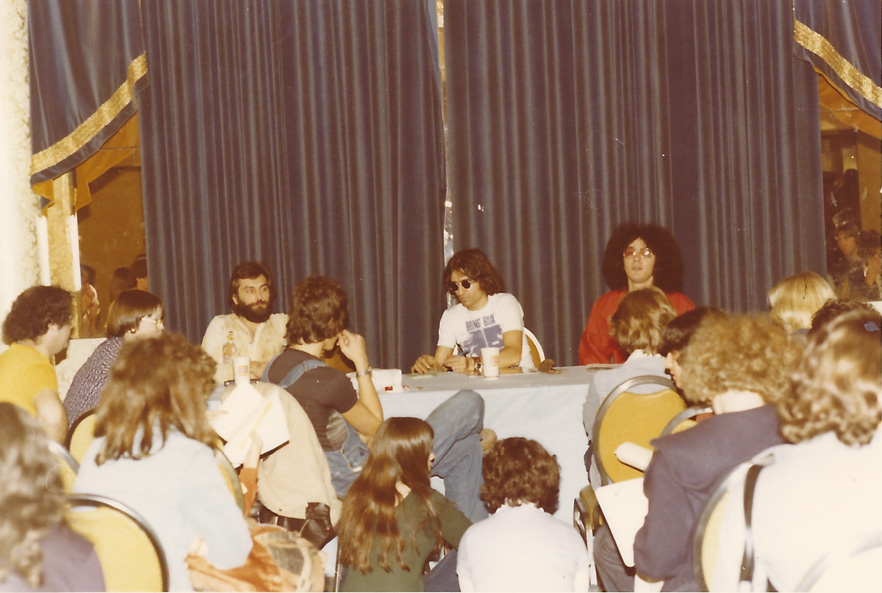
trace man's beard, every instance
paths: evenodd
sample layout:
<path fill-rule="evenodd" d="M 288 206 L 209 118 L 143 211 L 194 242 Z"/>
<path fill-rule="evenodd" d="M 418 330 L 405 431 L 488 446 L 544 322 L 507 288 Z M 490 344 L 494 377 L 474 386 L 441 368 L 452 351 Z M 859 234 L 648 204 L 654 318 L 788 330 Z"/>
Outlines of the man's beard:
<path fill-rule="evenodd" d="M 247 305 L 240 303 L 234 305 L 233 309 L 234 313 L 252 323 L 262 323 L 268 320 L 271 314 L 269 303 L 265 302 L 258 302 Z M 257 307 L 263 304 L 263 308 L 258 311 Z"/>

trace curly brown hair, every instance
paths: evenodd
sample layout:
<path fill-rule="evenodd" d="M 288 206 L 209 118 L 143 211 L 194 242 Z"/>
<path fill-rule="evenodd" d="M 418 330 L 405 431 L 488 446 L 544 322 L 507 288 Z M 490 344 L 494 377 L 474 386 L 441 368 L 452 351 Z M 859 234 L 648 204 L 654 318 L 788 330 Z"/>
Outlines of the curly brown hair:
<path fill-rule="evenodd" d="M 492 447 L 483 458 L 482 466 L 484 481 L 480 489 L 480 496 L 491 513 L 508 503 L 515 505 L 526 503 L 533 503 L 552 515 L 558 507 L 560 475 L 560 468 L 555 458 L 536 441 L 520 437 L 512 437 L 501 440 Z"/>
<path fill-rule="evenodd" d="M 872 440 L 882 420 L 882 317 L 878 311 L 859 310 L 840 315 L 811 335 L 800 365 L 792 376 L 792 396 L 779 402 L 777 408 L 781 423 L 781 434 L 789 441 L 795 443 L 807 440 L 826 432 L 834 432 L 839 440 L 847 446 L 866 445 Z"/>
<path fill-rule="evenodd" d="M 289 320 L 286 327 L 286 339 L 290 347 L 302 343 L 307 344 L 320 342 L 338 335 L 348 324 L 348 296 L 338 281 L 327 277 L 314 275 L 302 279 L 293 289 L 289 299 L 288 312 Z"/>
<path fill-rule="evenodd" d="M 619 290 L 628 287 L 628 279 L 624 269 L 623 254 L 628 245 L 640 237 L 656 256 L 653 272 L 653 284 L 667 293 L 680 291 L 682 287 L 683 273 L 683 263 L 679 247 L 672 233 L 666 228 L 653 224 L 625 223 L 615 228 L 607 243 L 603 257 L 602 270 L 604 280 L 612 290 Z"/>
<path fill-rule="evenodd" d="M 351 486 L 343 503 L 341 518 L 338 526 L 340 553 L 343 562 L 364 573 L 371 569 L 370 557 L 372 549 L 376 549 L 379 567 L 391 572 L 390 559 L 394 557 L 400 567 L 407 570 L 420 570 L 424 567 L 408 567 L 403 563 L 402 554 L 406 544 L 415 545 L 416 534 L 428 524 L 434 524 L 436 534 L 435 551 L 439 551 L 443 542 L 440 530 L 440 520 L 432 499 L 428 461 L 432 452 L 434 435 L 432 427 L 424 420 L 408 417 L 396 417 L 385 420 L 373 438 L 369 456 L 361 472 Z M 403 482 L 418 499 L 425 512 L 425 519 L 420 525 L 412 525 L 409 529 L 412 541 L 405 542 L 406 535 L 400 532 L 394 509 L 403 499 L 396 486 L 399 481 Z"/>
<path fill-rule="evenodd" d="M 73 294 L 57 286 L 40 286 L 30 287 L 24 291 L 15 299 L 7 316 L 3 323 L 4 341 L 9 344 L 23 340 L 34 340 L 47 333 L 50 323 L 61 327 L 71 322 L 72 316 Z"/>
<path fill-rule="evenodd" d="M 660 346 L 664 327 L 677 315 L 664 292 L 655 286 L 630 292 L 624 296 L 610 321 L 610 334 L 623 350 L 630 353 L 638 349 L 644 350 L 649 354 L 655 354 Z"/>
<path fill-rule="evenodd" d="M 4 401 L 0 405 L 0 502 L 0 585 L 10 572 L 15 572 L 36 589 L 42 584 L 42 557 L 40 542 L 51 526 L 62 522 L 64 517 L 64 495 L 59 472 L 53 470 L 57 462 L 46 444 L 46 438 L 35 419 L 13 404 Z"/>
<path fill-rule="evenodd" d="M 710 317 L 703 320 L 680 355 L 678 361 L 682 369 L 682 386 L 685 398 L 692 403 L 708 403 L 717 395 L 730 391 L 748 391 L 758 394 L 768 403 L 774 403 L 789 394 L 789 377 L 799 359 L 800 351 L 796 344 L 792 341 L 786 328 L 766 315 L 745 315 L 726 317 Z"/>
<path fill-rule="evenodd" d="M 483 292 L 489 296 L 505 291 L 505 284 L 500 274 L 482 251 L 476 248 L 470 248 L 456 252 L 450 259 L 445 267 L 443 275 L 443 284 L 451 295 L 455 296 L 455 291 L 449 291 L 449 285 L 453 271 L 458 271 L 471 280 L 477 282 Z"/>
<path fill-rule="evenodd" d="M 109 378 L 97 407 L 95 430 L 95 437 L 105 437 L 105 444 L 95 459 L 98 466 L 106 461 L 124 458 L 139 459 L 149 456 L 155 446 L 162 446 L 171 430 L 176 430 L 190 438 L 213 447 L 219 442 L 205 415 L 205 400 L 214 388 L 215 361 L 202 349 L 189 343 L 185 337 L 177 334 L 164 334 L 157 337 L 124 344 L 112 366 Z M 134 441 L 140 432 L 140 442 Z"/>

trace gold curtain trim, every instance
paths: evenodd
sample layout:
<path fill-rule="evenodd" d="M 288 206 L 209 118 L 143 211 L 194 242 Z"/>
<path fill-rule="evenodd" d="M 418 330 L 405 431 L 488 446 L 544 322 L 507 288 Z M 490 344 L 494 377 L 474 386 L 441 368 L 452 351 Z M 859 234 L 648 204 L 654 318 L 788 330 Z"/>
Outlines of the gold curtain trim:
<path fill-rule="evenodd" d="M 851 87 L 863 97 L 875 105 L 882 108 L 882 88 L 874 83 L 872 79 L 862 73 L 852 64 L 845 59 L 826 38 L 803 23 L 794 18 L 794 38 L 796 42 L 825 61 L 845 83 Z"/>
<path fill-rule="evenodd" d="M 98 133 L 118 116 L 121 112 L 133 99 L 133 92 L 134 86 L 147 72 L 147 64 L 146 51 L 129 64 L 127 79 L 113 94 L 108 100 L 104 103 L 88 118 L 67 136 L 60 141 L 32 156 L 31 163 L 31 176 L 60 162 L 74 154 L 95 137 Z"/>

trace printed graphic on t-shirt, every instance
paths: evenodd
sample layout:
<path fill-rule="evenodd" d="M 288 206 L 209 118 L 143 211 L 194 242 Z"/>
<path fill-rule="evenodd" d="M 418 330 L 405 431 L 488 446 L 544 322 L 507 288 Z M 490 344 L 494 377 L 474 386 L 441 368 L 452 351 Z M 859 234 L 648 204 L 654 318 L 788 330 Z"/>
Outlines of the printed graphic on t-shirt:
<path fill-rule="evenodd" d="M 501 326 L 497 323 L 493 314 L 466 321 L 466 328 L 468 335 L 462 345 L 463 351 L 469 353 L 474 356 L 479 356 L 482 348 L 489 347 L 495 347 L 502 348 L 503 344 L 502 331 Z"/>

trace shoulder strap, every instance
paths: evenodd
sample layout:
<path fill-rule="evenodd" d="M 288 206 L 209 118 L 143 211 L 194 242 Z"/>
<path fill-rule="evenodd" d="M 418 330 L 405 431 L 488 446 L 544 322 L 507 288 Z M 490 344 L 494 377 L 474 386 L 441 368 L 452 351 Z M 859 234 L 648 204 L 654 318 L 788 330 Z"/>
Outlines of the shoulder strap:
<path fill-rule="evenodd" d="M 765 467 L 763 464 L 753 464 L 748 470 L 745 480 L 744 489 L 744 512 L 745 528 L 744 535 L 745 539 L 744 544 L 744 552 L 740 577 L 741 583 L 748 584 L 752 584 L 754 579 L 755 565 L 755 556 L 752 532 L 752 511 L 754 495 L 759 472 Z"/>
<path fill-rule="evenodd" d="M 278 384 L 281 388 L 286 389 L 297 381 L 305 373 L 316 368 L 327 366 L 323 361 L 314 358 L 310 358 L 297 365 L 294 366 Z M 272 365 L 281 354 L 275 356 L 267 363 L 262 376 L 262 381 L 266 382 L 270 382 L 268 378 L 269 371 Z"/>

